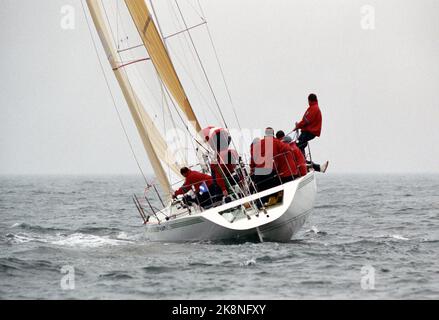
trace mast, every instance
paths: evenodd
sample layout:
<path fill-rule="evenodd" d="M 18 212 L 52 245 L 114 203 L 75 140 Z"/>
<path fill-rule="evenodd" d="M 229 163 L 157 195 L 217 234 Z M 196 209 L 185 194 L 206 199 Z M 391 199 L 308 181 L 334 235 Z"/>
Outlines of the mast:
<path fill-rule="evenodd" d="M 185 114 L 188 119 L 193 125 L 197 133 L 201 132 L 202 128 L 194 112 L 190 103 L 166 48 L 155 23 L 147 6 L 144 0 L 124 0 L 147 51 L 160 77 L 181 109 Z"/>
<path fill-rule="evenodd" d="M 154 171 L 166 197 L 170 200 L 171 190 L 171 186 L 164 169 L 160 161 L 160 157 L 164 161 L 168 160 L 168 164 L 174 172 L 178 172 L 178 168 L 175 163 L 170 162 L 167 158 L 166 149 L 166 145 L 150 117 L 144 110 L 142 103 L 133 90 L 126 74 L 118 64 L 117 59 L 117 52 L 112 43 L 110 33 L 103 19 L 102 9 L 99 4 L 100 0 L 87 0 L 87 4 L 97 31 L 108 59 L 123 93 L 140 136 Z M 160 155 L 156 154 L 159 150 Z"/>

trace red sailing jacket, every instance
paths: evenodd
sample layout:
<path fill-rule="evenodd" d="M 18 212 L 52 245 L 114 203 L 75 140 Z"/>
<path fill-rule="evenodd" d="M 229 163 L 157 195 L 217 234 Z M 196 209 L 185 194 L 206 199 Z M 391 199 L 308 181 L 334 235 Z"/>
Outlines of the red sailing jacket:
<path fill-rule="evenodd" d="M 322 125 L 322 115 L 317 101 L 313 103 L 310 103 L 310 105 L 305 114 L 301 122 L 297 125 L 297 129 L 301 129 L 304 132 L 308 132 L 316 136 L 320 137 L 321 133 Z"/>
<path fill-rule="evenodd" d="M 234 173 L 238 163 L 239 156 L 236 150 L 230 149 L 221 152 L 219 157 L 217 155 L 217 162 L 211 164 L 211 170 L 215 175 L 216 181 L 218 185 L 223 191 L 223 192 L 227 193 L 226 178 L 228 178 Z"/>
<path fill-rule="evenodd" d="M 222 170 L 224 170 L 224 167 L 221 167 L 221 169 L 219 164 L 211 164 L 210 167 L 212 172 L 215 176 L 215 180 L 218 186 L 222 189 L 223 193 L 227 191 L 227 189 L 225 179 L 224 179 Z"/>
<path fill-rule="evenodd" d="M 299 171 L 296 163 L 294 154 L 293 150 L 290 145 L 282 141 L 278 140 L 280 142 L 279 153 L 275 158 L 275 163 L 278 173 L 281 178 L 284 178 L 298 175 Z"/>
<path fill-rule="evenodd" d="M 296 142 L 293 142 L 290 144 L 289 145 L 293 151 L 293 153 L 294 159 L 299 171 L 300 175 L 301 176 L 305 176 L 307 173 L 307 167 L 306 160 L 303 154 L 296 144 Z"/>
<path fill-rule="evenodd" d="M 250 167 L 253 174 L 255 168 L 262 168 L 270 170 L 276 169 L 279 174 L 288 174 L 288 166 L 287 161 L 282 154 L 287 154 L 290 150 L 288 145 L 273 137 L 265 137 L 265 138 L 256 143 L 251 145 L 251 158 Z"/>
<path fill-rule="evenodd" d="M 195 171 L 189 171 L 189 172 L 182 187 L 175 192 L 175 195 L 182 195 L 190 191 L 193 185 L 195 188 L 196 192 L 199 192 L 200 187 L 204 181 L 209 188 L 211 186 L 213 182 L 211 176 Z"/>

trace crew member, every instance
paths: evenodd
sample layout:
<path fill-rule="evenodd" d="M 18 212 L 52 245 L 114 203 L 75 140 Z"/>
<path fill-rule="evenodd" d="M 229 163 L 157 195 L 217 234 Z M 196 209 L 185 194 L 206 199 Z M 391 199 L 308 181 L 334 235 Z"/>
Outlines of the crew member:
<path fill-rule="evenodd" d="M 287 144 L 282 141 L 285 136 L 284 131 L 278 131 L 276 134 L 276 140 L 280 142 L 279 150 L 279 154 L 274 158 L 274 162 L 277 172 L 282 183 L 286 183 L 292 181 L 299 176 L 299 170 L 294 156 L 293 149 Z"/>
<path fill-rule="evenodd" d="M 214 183 L 211 176 L 195 171 L 193 171 L 186 167 L 183 167 L 180 172 L 185 179 L 183 186 L 174 193 L 173 198 L 175 198 L 179 195 L 184 195 L 193 189 L 194 189 L 195 193 L 195 199 L 189 196 L 185 196 L 184 200 L 188 204 L 196 203 L 205 208 L 212 206 L 214 203 L 222 200 L 223 195 L 221 190 L 216 183 Z"/>
<path fill-rule="evenodd" d="M 307 166 L 305 158 L 301 151 L 298 147 L 296 142 L 293 141 L 291 137 L 287 136 L 285 136 L 282 141 L 287 144 L 289 145 L 292 150 L 295 163 L 298 170 L 298 176 L 296 177 L 302 177 L 306 175 L 307 173 Z"/>
<path fill-rule="evenodd" d="M 294 177 L 296 178 L 307 175 L 307 167 L 306 160 L 300 149 L 298 147 L 296 142 L 292 140 L 293 139 L 289 136 L 285 136 L 285 133 L 282 131 L 278 131 L 276 134 L 276 138 L 281 141 L 287 144 L 291 149 L 294 162 L 296 170 L 293 172 L 295 172 Z"/>
<path fill-rule="evenodd" d="M 270 127 L 266 129 L 264 138 L 260 140 L 255 140 L 251 147 L 251 159 L 250 166 L 252 174 L 252 178 L 259 192 L 265 190 L 272 188 L 280 184 L 280 177 L 288 174 L 288 166 L 282 158 L 289 153 L 290 149 L 289 147 L 274 137 L 274 130 Z"/>
<path fill-rule="evenodd" d="M 308 100 L 309 106 L 302 120 L 296 124 L 294 131 L 302 130 L 298 140 L 298 146 L 302 152 L 306 158 L 305 150 L 308 145 L 308 142 L 312 140 L 316 137 L 320 137 L 322 128 L 322 116 L 318 101 L 316 94 L 309 94 Z M 309 162 L 315 171 L 322 172 L 326 172 L 329 163 L 328 161 L 321 165 L 316 164 Z"/>
<path fill-rule="evenodd" d="M 239 161 L 239 156 L 236 150 L 232 149 L 228 149 L 221 152 L 217 153 L 216 162 L 211 164 L 211 169 L 214 180 L 223 191 L 224 195 L 228 195 L 232 186 L 237 185 L 235 184 L 241 180 L 235 173 L 236 168 Z"/>

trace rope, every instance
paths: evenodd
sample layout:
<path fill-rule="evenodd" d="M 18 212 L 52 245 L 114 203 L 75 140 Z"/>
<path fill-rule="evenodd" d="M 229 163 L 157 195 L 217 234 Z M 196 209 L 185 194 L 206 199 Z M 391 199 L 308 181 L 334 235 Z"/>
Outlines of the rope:
<path fill-rule="evenodd" d="M 108 91 L 110 95 L 120 123 L 130 148 L 135 161 L 139 169 L 146 184 L 150 185 L 142 169 L 139 161 L 136 155 L 132 144 L 123 121 L 120 113 L 117 107 L 117 104 L 114 96 L 112 92 L 110 84 L 105 72 L 103 64 L 99 55 L 99 51 L 94 38 L 92 30 L 83 1 L 81 0 L 81 4 L 90 35 L 94 48 L 96 55 L 98 59 L 101 70 L 107 86 Z"/>

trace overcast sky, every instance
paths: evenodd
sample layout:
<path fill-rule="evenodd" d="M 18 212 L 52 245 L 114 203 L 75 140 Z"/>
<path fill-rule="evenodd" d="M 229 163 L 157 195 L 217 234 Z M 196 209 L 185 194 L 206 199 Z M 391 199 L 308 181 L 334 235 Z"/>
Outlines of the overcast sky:
<path fill-rule="evenodd" d="M 382 0 L 378 1 L 322 0 L 202 0 L 242 125 L 247 128 L 262 128 L 268 125 L 289 131 L 305 112 L 307 95 L 311 92 L 318 93 L 324 120 L 322 137 L 312 144 L 315 160 L 331 160 L 330 171 L 335 173 L 404 172 L 439 172 L 439 105 L 437 97 L 439 86 L 439 0 Z M 0 8 L 0 174 L 73 174 L 138 173 L 137 169 L 103 81 L 79 0 L 2 0 Z M 76 7 L 76 29 L 67 31 L 60 27 L 61 7 L 66 4 Z M 375 10 L 375 29 L 365 31 L 364 16 L 362 7 L 371 4 Z M 118 94 L 118 106 L 125 108 L 124 100 Z M 136 148 L 138 155 L 144 159 L 145 155 L 141 148 Z"/>

